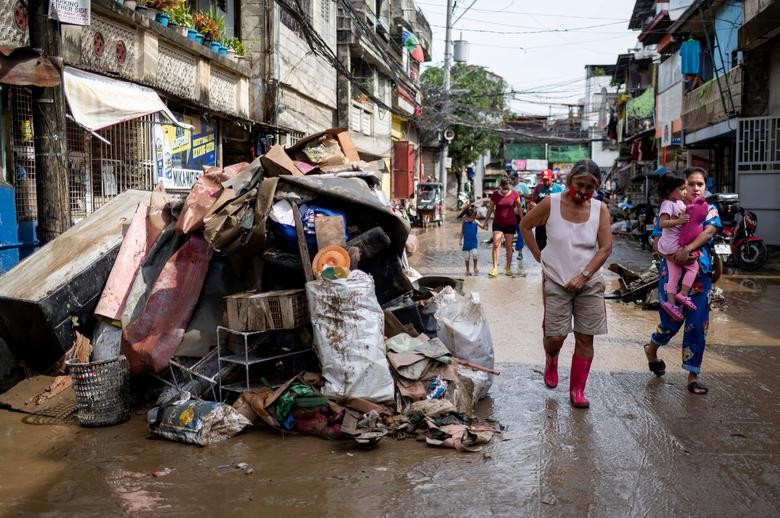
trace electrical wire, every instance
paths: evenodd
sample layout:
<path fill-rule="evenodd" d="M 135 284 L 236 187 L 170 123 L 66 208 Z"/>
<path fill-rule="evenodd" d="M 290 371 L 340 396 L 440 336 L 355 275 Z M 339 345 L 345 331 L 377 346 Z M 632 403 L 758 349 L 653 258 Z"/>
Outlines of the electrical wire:
<path fill-rule="evenodd" d="M 589 29 L 605 27 L 619 24 L 624 22 L 612 22 L 596 25 L 575 27 L 537 30 L 529 31 L 501 31 L 482 29 L 458 28 L 459 31 L 478 33 L 512 35 L 519 35 L 540 34 L 553 33 L 576 32 Z M 446 28 L 445 26 L 432 24 L 431 27 L 440 28 Z M 612 34 L 618 34 L 614 32 L 609 32 Z"/>

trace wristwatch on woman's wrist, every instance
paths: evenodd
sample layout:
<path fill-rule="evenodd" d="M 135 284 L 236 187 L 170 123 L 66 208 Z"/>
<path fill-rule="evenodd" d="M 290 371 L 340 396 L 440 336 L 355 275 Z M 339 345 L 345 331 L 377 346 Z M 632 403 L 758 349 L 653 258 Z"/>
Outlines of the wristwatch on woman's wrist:
<path fill-rule="evenodd" d="M 591 273 L 586 269 L 585 269 L 581 271 L 581 275 L 587 279 L 590 278 Z"/>

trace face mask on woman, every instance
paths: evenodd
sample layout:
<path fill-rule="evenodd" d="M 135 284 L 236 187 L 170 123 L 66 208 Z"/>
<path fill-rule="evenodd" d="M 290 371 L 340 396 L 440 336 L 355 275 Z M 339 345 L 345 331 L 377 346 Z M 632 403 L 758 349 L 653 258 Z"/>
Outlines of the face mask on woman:
<path fill-rule="evenodd" d="M 593 197 L 593 192 L 584 193 L 574 189 L 570 187 L 569 191 L 569 195 L 572 201 L 576 203 L 583 203 L 589 200 Z"/>

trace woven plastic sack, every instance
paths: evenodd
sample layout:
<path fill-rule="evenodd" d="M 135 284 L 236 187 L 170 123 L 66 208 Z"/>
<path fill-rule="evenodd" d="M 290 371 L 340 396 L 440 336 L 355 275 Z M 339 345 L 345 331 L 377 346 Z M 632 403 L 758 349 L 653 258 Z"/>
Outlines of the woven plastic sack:
<path fill-rule="evenodd" d="M 394 399 L 394 383 L 385 354 L 383 331 L 384 327 L 384 314 L 376 298 L 373 280 L 368 274 L 355 269 L 346 279 L 312 281 L 306 284 L 306 291 L 313 329 L 314 345 L 322 366 L 322 374 L 326 381 L 321 393 L 327 396 L 361 398 L 376 402 L 386 402 Z"/>

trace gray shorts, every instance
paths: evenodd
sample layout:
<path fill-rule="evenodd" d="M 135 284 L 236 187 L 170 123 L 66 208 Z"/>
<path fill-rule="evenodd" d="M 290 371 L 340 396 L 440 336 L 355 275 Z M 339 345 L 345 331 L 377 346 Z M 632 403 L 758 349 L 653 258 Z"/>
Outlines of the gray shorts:
<path fill-rule="evenodd" d="M 463 255 L 465 260 L 467 261 L 471 259 L 477 259 L 477 249 L 475 248 L 476 249 L 467 250 L 463 250 Z"/>
<path fill-rule="evenodd" d="M 603 276 L 599 275 L 588 280 L 582 290 L 576 293 L 568 292 L 560 285 L 544 276 L 543 281 L 544 312 L 543 329 L 545 336 L 565 336 L 572 332 L 572 319 L 574 323 L 573 330 L 579 333 L 589 335 L 599 335 L 607 333 L 607 324 L 604 294 L 605 290 Z"/>

